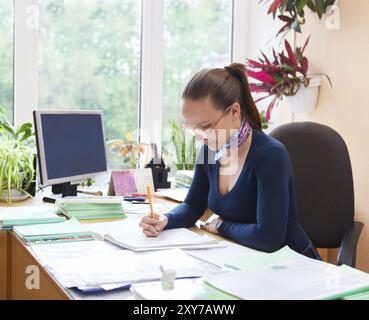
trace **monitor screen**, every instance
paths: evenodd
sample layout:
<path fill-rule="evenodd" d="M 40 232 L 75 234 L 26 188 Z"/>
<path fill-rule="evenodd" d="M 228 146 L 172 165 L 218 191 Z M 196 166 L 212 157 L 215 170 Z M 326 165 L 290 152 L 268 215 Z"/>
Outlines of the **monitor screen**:
<path fill-rule="evenodd" d="M 102 112 L 58 113 L 43 111 L 36 111 L 36 124 L 37 138 L 39 145 L 39 154 L 41 165 L 41 182 L 45 184 L 58 183 L 70 181 L 75 181 L 88 175 L 106 171 L 107 165 L 105 142 L 103 129 Z"/>

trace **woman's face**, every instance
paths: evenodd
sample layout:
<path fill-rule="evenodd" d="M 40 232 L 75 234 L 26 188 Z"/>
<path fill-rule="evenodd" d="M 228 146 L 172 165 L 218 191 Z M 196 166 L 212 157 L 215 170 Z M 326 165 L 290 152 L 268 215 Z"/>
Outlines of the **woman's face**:
<path fill-rule="evenodd" d="M 216 107 L 209 97 L 201 100 L 184 99 L 182 103 L 182 114 L 185 120 L 185 126 L 193 132 L 198 140 L 208 145 L 209 149 L 214 151 L 217 150 L 229 140 L 230 136 L 233 132 L 238 130 L 241 125 L 241 112 L 239 103 L 235 103 L 230 106 L 224 106 L 224 109 L 220 109 Z"/>

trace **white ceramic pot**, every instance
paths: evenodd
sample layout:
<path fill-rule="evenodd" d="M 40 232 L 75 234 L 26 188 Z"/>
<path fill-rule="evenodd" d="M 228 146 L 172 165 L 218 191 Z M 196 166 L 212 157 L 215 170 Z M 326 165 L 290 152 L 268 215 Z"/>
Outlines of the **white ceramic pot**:
<path fill-rule="evenodd" d="M 291 96 L 285 97 L 290 110 L 292 114 L 301 113 L 313 113 L 316 109 L 318 98 L 319 93 L 319 89 L 321 85 L 321 77 L 315 77 L 310 80 L 310 83 L 308 87 L 302 85 L 295 96 Z"/>
<path fill-rule="evenodd" d="M 12 202 L 22 201 L 27 199 L 30 197 L 22 191 L 17 190 L 15 189 L 11 189 L 10 192 L 10 198 Z M 0 198 L 0 202 L 8 201 L 9 194 L 7 189 L 2 191 L 4 198 L 2 197 Z M 21 173 L 20 172 L 20 176 L 22 180 L 24 175 L 25 174 Z"/>
<path fill-rule="evenodd" d="M 12 202 L 22 201 L 27 199 L 29 196 L 23 192 L 15 189 L 11 189 L 10 192 L 10 198 Z M 6 189 L 4 192 L 3 190 L 3 196 L 5 197 L 5 201 L 3 198 L 0 198 L 0 201 L 3 202 L 8 200 L 8 193 Z"/>

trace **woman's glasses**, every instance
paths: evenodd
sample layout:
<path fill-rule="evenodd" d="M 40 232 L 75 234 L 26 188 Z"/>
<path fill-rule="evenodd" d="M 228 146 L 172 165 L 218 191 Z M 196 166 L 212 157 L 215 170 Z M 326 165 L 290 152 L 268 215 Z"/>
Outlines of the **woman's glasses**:
<path fill-rule="evenodd" d="M 216 121 L 205 127 L 201 128 L 197 127 L 193 127 L 193 128 L 187 125 L 186 123 L 182 124 L 182 128 L 186 129 L 191 135 L 195 136 L 199 136 L 206 139 L 207 138 L 208 138 L 211 132 L 224 117 L 231 108 L 233 105 L 233 104 L 228 107 Z"/>

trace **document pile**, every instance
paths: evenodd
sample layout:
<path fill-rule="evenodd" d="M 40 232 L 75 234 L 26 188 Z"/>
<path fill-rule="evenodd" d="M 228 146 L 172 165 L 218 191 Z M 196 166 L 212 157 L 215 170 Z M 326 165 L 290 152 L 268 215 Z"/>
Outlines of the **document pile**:
<path fill-rule="evenodd" d="M 175 181 L 176 187 L 180 187 L 189 188 L 192 182 L 194 174 L 194 171 L 188 170 L 180 170 L 176 172 L 175 177 Z"/>
<path fill-rule="evenodd" d="M 82 241 L 95 240 L 94 234 L 80 224 L 78 220 L 74 218 L 64 222 L 48 224 L 42 224 L 23 226 L 15 226 L 13 229 L 16 234 L 27 244 L 37 243 L 56 242 L 63 242 Z"/>
<path fill-rule="evenodd" d="M 81 198 L 71 197 L 67 197 L 65 198 L 59 199 L 55 202 L 61 209 L 66 216 L 70 218 L 74 217 L 80 220 L 110 219 L 118 219 L 125 218 L 124 210 L 122 205 L 123 201 L 123 197 L 85 197 Z"/>
<path fill-rule="evenodd" d="M 123 250 L 105 241 L 92 241 L 94 242 L 68 243 L 56 243 L 45 245 L 32 245 L 31 248 L 41 264 L 54 276 L 63 287 L 70 288 L 78 288 L 84 291 L 90 291 L 94 289 L 101 289 L 110 290 L 114 288 L 125 287 L 129 286 L 133 283 L 160 280 L 162 276 L 160 266 L 176 270 L 176 278 L 197 278 L 215 272 L 219 272 L 218 268 L 212 266 L 189 256 L 184 252 L 178 249 L 145 253 L 135 253 L 128 250 Z"/>
<path fill-rule="evenodd" d="M 254 255 L 254 261 L 237 261 L 233 264 L 233 268 L 238 270 L 226 272 L 215 276 L 211 276 L 205 279 L 206 283 L 239 299 L 266 300 L 320 300 L 337 299 L 358 293 L 364 292 L 369 290 L 369 274 L 365 273 L 344 265 L 337 266 L 308 258 L 295 252 L 287 246 L 274 253 L 264 253 L 264 255 Z"/>
<path fill-rule="evenodd" d="M 35 206 L 13 207 L 9 207 L 1 209 L 0 216 L 0 229 L 11 229 L 15 226 L 29 225 L 36 224 L 54 223 L 58 222 L 65 221 L 65 218 L 57 215 L 59 208 L 53 205 L 44 205 L 40 206 Z"/>

